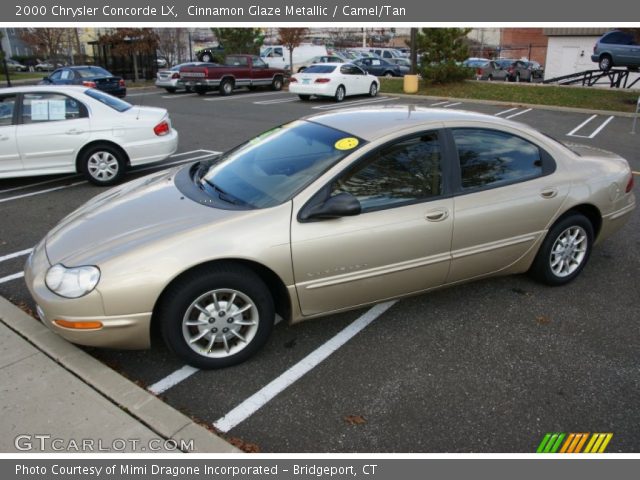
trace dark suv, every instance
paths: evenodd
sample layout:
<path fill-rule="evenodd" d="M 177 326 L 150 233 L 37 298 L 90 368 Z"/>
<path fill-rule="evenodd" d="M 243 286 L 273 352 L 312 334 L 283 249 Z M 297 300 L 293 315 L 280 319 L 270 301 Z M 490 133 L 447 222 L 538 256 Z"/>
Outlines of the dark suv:
<path fill-rule="evenodd" d="M 640 68 L 640 45 L 632 33 L 616 30 L 605 33 L 596 43 L 591 57 L 592 61 L 598 63 L 600 70 L 605 71 L 610 70 L 613 66 L 624 67 L 631 69 L 636 69 Z"/>

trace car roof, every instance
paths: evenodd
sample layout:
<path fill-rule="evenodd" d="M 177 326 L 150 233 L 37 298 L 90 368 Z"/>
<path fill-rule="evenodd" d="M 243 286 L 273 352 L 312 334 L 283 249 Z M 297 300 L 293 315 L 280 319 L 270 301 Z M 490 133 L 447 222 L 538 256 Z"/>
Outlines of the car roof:
<path fill-rule="evenodd" d="M 391 105 L 391 106 L 344 109 L 338 111 L 322 113 L 308 116 L 302 119 L 324 125 L 351 134 L 368 141 L 372 141 L 384 135 L 434 123 L 453 121 L 473 121 L 505 126 L 516 126 L 520 129 L 528 128 L 521 124 L 490 115 L 461 110 L 436 109 L 411 105 Z"/>

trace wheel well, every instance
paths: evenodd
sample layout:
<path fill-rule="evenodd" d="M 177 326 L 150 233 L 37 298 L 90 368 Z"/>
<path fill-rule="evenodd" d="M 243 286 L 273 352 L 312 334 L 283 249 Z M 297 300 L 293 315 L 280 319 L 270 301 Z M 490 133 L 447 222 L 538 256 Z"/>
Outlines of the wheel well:
<path fill-rule="evenodd" d="M 113 142 L 106 140 L 97 140 L 89 143 L 81 148 L 77 155 L 76 160 L 76 170 L 78 173 L 82 173 L 82 169 L 81 160 L 85 152 L 90 149 L 97 146 L 102 145 L 106 145 L 111 147 L 117 150 L 124 156 L 127 166 L 130 166 L 130 160 L 128 155 L 124 149 L 117 144 Z"/>
<path fill-rule="evenodd" d="M 221 84 L 226 81 L 231 81 L 232 84 L 235 85 L 235 78 L 231 76 L 226 76 L 222 78 L 221 77 L 220 84 Z"/>
<path fill-rule="evenodd" d="M 291 316 L 291 299 L 288 293 L 286 286 L 277 274 L 267 267 L 259 263 L 243 259 L 226 259 L 207 262 L 194 266 L 183 272 L 172 280 L 164 289 L 156 301 L 153 311 L 151 325 L 151 332 L 153 338 L 153 333 L 158 331 L 158 324 L 156 320 L 157 316 L 156 311 L 160 304 L 166 292 L 174 285 L 181 281 L 187 276 L 192 275 L 216 265 L 222 265 L 231 266 L 235 264 L 239 264 L 249 268 L 259 276 L 268 288 L 274 300 L 275 310 L 283 319 L 288 320 Z"/>
<path fill-rule="evenodd" d="M 563 218 L 573 213 L 577 213 L 581 214 L 587 218 L 592 225 L 594 233 L 594 241 L 598 237 L 602 224 L 602 217 L 601 213 L 598 208 L 593 205 L 589 204 L 582 204 L 573 207 L 562 215 L 560 218 Z"/>

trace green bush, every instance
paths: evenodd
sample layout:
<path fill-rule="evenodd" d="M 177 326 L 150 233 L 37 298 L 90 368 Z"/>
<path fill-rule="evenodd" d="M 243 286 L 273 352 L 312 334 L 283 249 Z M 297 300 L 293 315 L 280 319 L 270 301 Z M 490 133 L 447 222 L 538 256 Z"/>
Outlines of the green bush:
<path fill-rule="evenodd" d="M 435 84 L 443 84 L 457 82 L 472 78 L 474 74 L 474 70 L 457 64 L 456 62 L 450 61 L 447 62 L 435 63 L 422 66 L 421 71 L 422 78 L 428 83 Z"/>

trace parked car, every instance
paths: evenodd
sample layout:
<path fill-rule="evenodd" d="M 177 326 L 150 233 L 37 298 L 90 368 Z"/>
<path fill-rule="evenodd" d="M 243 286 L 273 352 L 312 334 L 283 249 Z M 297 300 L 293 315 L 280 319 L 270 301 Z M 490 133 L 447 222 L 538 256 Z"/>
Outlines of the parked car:
<path fill-rule="evenodd" d="M 528 272 L 545 284 L 559 286 L 573 281 L 586 265 L 593 248 L 628 222 L 636 205 L 630 164 L 615 154 L 588 147 L 569 148 L 523 124 L 476 113 L 400 106 L 326 112 L 276 127 L 218 157 L 140 178 L 96 197 L 65 218 L 34 248 L 25 265 L 25 279 L 43 324 L 71 342 L 101 347 L 149 348 L 152 328 L 157 328 L 172 351 L 198 369 L 226 367 L 246 360 L 266 343 L 277 314 L 292 323 L 480 278 Z"/>
<path fill-rule="evenodd" d="M 273 45 L 264 47 L 260 53 L 260 57 L 269 67 L 297 72 L 300 66 L 308 62 L 309 59 L 318 56 L 324 56 L 328 55 L 326 47 L 322 45 L 317 45 L 309 43 L 303 43 L 293 49 L 293 53 L 292 57 L 293 65 L 290 65 L 290 58 L 289 49 L 283 45 Z"/>
<path fill-rule="evenodd" d="M 411 66 L 411 61 L 407 58 L 392 58 L 388 59 L 389 62 L 402 67 L 400 68 L 405 67 L 410 70 Z"/>
<path fill-rule="evenodd" d="M 213 47 L 208 47 L 203 49 L 196 52 L 196 57 L 200 62 L 209 63 L 216 63 L 220 61 L 224 58 L 224 48 L 221 46 L 217 46 Z"/>
<path fill-rule="evenodd" d="M 56 62 L 51 60 L 46 60 L 36 64 L 34 68 L 35 68 L 36 71 L 51 71 L 64 65 L 60 62 Z"/>
<path fill-rule="evenodd" d="M 401 77 L 408 72 L 408 69 L 402 67 L 391 63 L 381 58 L 374 58 L 366 57 L 368 58 L 363 58 L 353 61 L 353 63 L 373 75 L 381 77 Z"/>
<path fill-rule="evenodd" d="M 508 81 L 519 82 L 531 82 L 533 78 L 533 73 L 530 62 L 523 60 L 516 60 L 507 68 L 508 76 Z"/>
<path fill-rule="evenodd" d="M 374 76 L 369 74 L 356 65 L 349 63 L 327 63 L 312 65 L 304 71 L 292 76 L 289 85 L 289 91 L 299 96 L 301 100 L 309 100 L 311 96 L 324 97 L 332 97 L 338 102 L 343 101 L 346 96 L 367 94 L 373 97 L 377 95 L 379 88 L 379 80 Z"/>
<path fill-rule="evenodd" d="M 640 68 L 640 43 L 636 37 L 631 33 L 617 30 L 613 30 L 604 34 L 595 44 L 591 58 L 592 61 L 598 63 L 599 69 L 603 71 L 609 71 L 613 66 L 622 67 L 626 67 L 634 70 Z"/>
<path fill-rule="evenodd" d="M 298 72 L 302 72 L 311 65 L 321 63 L 345 63 L 348 61 L 343 57 L 339 55 L 335 54 L 333 55 L 328 55 L 318 56 L 311 59 L 307 62 L 305 62 L 298 68 Z"/>
<path fill-rule="evenodd" d="M 57 69 L 48 76 L 44 77 L 41 83 L 47 85 L 81 85 L 87 87 L 96 88 L 112 95 L 122 98 L 126 96 L 127 89 L 125 80 L 121 77 L 115 76 L 103 68 L 98 66 L 71 66 Z"/>
<path fill-rule="evenodd" d="M 156 60 L 156 66 L 160 68 L 166 68 L 168 64 L 167 60 L 166 59 L 161 57 L 157 57 Z"/>
<path fill-rule="evenodd" d="M 12 59 L 7 59 L 6 61 L 7 69 L 10 71 L 25 72 L 29 69 L 26 66 Z"/>
<path fill-rule="evenodd" d="M 490 60 L 490 59 L 478 57 L 471 57 L 469 58 L 468 58 L 462 62 L 462 66 L 472 68 L 477 68 L 482 66 L 491 61 Z"/>
<path fill-rule="evenodd" d="M 539 63 L 535 61 L 529 61 L 528 63 L 530 69 L 532 73 L 532 77 L 535 79 L 543 79 L 544 77 L 544 67 Z"/>
<path fill-rule="evenodd" d="M 127 168 L 163 160 L 176 151 L 178 142 L 178 134 L 172 127 L 166 109 L 147 107 L 133 107 L 128 103 L 94 88 L 78 86 L 32 86 L 2 89 L 0 95 L 0 141 L 0 156 L 0 178 L 4 178 L 81 172 L 88 180 L 97 185 L 112 185 L 121 179 Z"/>
<path fill-rule="evenodd" d="M 382 58 L 388 61 L 394 58 L 407 58 L 407 56 L 397 49 L 393 48 L 382 48 L 377 47 L 373 48 L 368 48 L 369 52 L 373 53 Z"/>
<path fill-rule="evenodd" d="M 500 65 L 497 61 L 489 61 L 484 64 L 477 67 L 476 70 L 476 80 L 501 81 L 507 81 L 509 76 L 508 67 L 504 67 Z"/>
<path fill-rule="evenodd" d="M 174 93 L 178 90 L 183 89 L 187 91 L 191 91 L 191 87 L 185 85 L 180 76 L 180 70 L 185 67 L 202 66 L 213 66 L 214 64 L 202 62 L 189 62 L 176 65 L 167 70 L 161 70 L 157 72 L 155 85 L 160 88 L 164 88 L 168 93 Z"/>
<path fill-rule="evenodd" d="M 190 88 L 198 94 L 203 95 L 212 90 L 218 90 L 221 95 L 230 95 L 236 88 L 247 87 L 251 89 L 261 86 L 268 86 L 277 91 L 282 89 L 285 73 L 282 69 L 271 68 L 256 55 L 230 55 L 225 58 L 225 63 L 185 67 L 180 70 L 180 74 L 185 86 Z"/>

